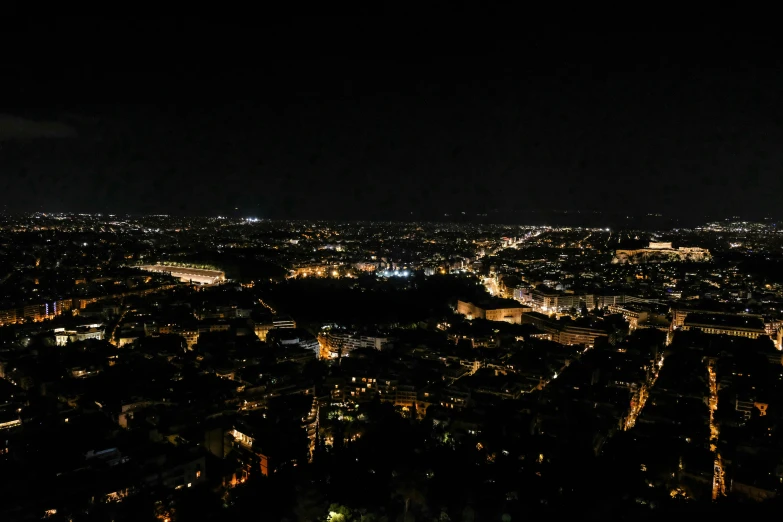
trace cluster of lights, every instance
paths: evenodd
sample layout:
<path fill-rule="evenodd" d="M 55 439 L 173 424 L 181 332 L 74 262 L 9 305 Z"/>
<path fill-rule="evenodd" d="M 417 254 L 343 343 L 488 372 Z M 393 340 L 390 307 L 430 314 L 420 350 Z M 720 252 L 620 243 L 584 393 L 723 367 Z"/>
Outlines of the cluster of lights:
<path fill-rule="evenodd" d="M 406 270 L 396 270 L 392 271 L 388 270 L 383 271 L 379 273 L 384 277 L 407 277 L 410 275 L 410 271 Z"/>

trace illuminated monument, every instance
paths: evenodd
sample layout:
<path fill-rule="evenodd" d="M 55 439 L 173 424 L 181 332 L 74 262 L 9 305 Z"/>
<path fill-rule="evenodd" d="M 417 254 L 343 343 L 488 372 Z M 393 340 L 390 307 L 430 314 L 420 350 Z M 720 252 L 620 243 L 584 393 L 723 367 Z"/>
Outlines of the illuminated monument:
<path fill-rule="evenodd" d="M 200 284 L 216 284 L 225 281 L 225 273 L 221 271 L 170 266 L 160 265 L 142 265 L 137 268 L 146 271 L 169 274 L 185 282 L 191 281 Z"/>
<path fill-rule="evenodd" d="M 647 248 L 627 250 L 616 250 L 615 255 L 611 262 L 614 264 L 635 264 L 658 263 L 681 262 L 705 262 L 710 260 L 711 256 L 709 250 L 696 247 L 685 247 L 673 248 L 671 242 L 651 242 Z"/>

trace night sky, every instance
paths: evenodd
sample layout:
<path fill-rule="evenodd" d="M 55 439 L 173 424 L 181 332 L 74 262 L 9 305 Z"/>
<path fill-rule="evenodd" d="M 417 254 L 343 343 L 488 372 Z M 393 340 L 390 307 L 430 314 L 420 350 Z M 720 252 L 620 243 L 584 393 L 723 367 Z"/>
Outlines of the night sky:
<path fill-rule="evenodd" d="M 552 210 L 657 213 L 693 218 L 712 216 L 780 217 L 779 196 L 783 191 L 783 112 L 779 44 L 759 36 L 718 31 L 687 34 L 527 32 L 525 26 L 422 23 L 415 26 L 379 19 L 271 20 L 264 23 L 223 25 L 180 20 L 122 22 L 109 19 L 76 19 L 21 25 L 4 36 L 4 47 L 18 49 L 6 67 L 0 91 L 0 200 L 5 212 L 56 211 L 250 216 L 278 218 L 443 219 L 443 214 L 510 213 Z"/>

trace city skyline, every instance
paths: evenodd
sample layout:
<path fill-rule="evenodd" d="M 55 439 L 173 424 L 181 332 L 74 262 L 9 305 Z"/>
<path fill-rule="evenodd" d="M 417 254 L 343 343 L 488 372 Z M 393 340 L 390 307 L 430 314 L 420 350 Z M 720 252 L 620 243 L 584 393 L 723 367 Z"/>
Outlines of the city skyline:
<path fill-rule="evenodd" d="M 542 211 L 504 212 L 497 209 L 486 213 L 450 212 L 439 215 L 427 215 L 413 214 L 380 218 L 306 217 L 285 218 L 281 217 L 260 217 L 243 213 L 241 209 L 235 208 L 225 212 L 211 215 L 170 212 L 166 213 L 53 211 L 18 212 L 14 213 L 0 212 L 0 217 L 11 218 L 60 216 L 64 217 L 127 218 L 214 219 L 246 222 L 250 224 L 259 222 L 355 224 L 360 223 L 381 224 L 386 223 L 403 224 L 410 223 L 476 226 L 496 226 L 528 228 L 532 227 L 575 228 L 616 230 L 663 231 L 676 231 L 682 229 L 699 229 L 719 224 L 737 226 L 743 223 L 773 228 L 777 227 L 780 220 L 769 216 L 752 218 L 745 216 L 691 216 L 684 218 L 653 213 L 635 215 L 627 213 L 605 213 L 598 211 Z"/>

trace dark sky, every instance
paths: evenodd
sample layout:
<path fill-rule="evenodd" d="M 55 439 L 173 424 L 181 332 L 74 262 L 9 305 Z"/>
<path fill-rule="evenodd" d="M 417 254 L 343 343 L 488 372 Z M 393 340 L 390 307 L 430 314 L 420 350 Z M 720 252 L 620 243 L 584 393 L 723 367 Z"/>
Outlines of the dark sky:
<path fill-rule="evenodd" d="M 779 195 L 783 190 L 783 117 L 780 46 L 769 38 L 717 29 L 701 33 L 576 33 L 553 30 L 534 32 L 502 22 L 399 22 L 385 18 L 267 20 L 263 23 L 225 24 L 166 19 L 139 21 L 81 18 L 22 25 L 4 33 L 4 46 L 18 49 L 6 68 L 0 92 L 0 200 L 6 211 L 54 211 L 160 213 L 319 218 L 434 218 L 446 213 L 519 212 L 555 209 L 639 213 L 656 212 L 687 217 L 709 215 L 779 216 Z"/>

